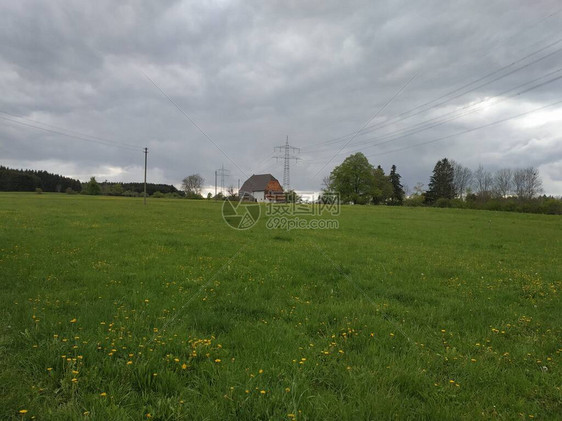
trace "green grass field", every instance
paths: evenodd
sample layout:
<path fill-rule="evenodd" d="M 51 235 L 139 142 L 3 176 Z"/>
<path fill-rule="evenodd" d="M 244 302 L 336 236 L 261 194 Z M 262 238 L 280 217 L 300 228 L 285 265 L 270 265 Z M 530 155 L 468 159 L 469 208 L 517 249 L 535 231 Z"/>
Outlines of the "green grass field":
<path fill-rule="evenodd" d="M 322 419 L 457 418 L 554 419 L 562 414 L 560 359 L 562 331 L 562 217 L 432 208 L 343 207 L 337 230 L 267 230 L 264 217 L 251 231 L 234 231 L 222 221 L 219 202 L 153 199 L 144 207 L 141 199 L 41 194 L 0 194 L 0 278 L 1 282 L 0 419 L 136 419 Z"/>

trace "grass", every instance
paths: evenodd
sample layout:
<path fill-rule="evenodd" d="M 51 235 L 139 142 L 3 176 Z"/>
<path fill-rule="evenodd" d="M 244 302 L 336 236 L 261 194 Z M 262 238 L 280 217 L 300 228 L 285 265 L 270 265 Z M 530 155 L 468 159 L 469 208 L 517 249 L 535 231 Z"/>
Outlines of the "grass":
<path fill-rule="evenodd" d="M 562 412 L 560 361 L 562 329 L 561 290 L 562 218 L 553 216 L 433 208 L 343 207 L 338 230 L 267 230 L 264 217 L 251 231 L 234 231 L 222 221 L 219 202 L 153 199 L 144 208 L 142 199 L 6 193 L 0 195 L 0 279 L 1 283 L 0 380 L 0 419 L 9 419 L 259 419 L 355 419 L 422 418 L 450 419 L 497 418 L 557 418 Z"/>

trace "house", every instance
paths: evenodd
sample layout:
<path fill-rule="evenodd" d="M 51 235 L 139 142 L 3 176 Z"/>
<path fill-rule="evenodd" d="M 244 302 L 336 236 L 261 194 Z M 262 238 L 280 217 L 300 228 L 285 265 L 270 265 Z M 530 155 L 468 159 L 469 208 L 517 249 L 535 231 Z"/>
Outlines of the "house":
<path fill-rule="evenodd" d="M 239 191 L 239 197 L 244 200 L 248 200 L 260 202 L 284 202 L 285 200 L 283 189 L 278 180 L 270 174 L 254 174 L 247 180 L 243 184 Z"/>

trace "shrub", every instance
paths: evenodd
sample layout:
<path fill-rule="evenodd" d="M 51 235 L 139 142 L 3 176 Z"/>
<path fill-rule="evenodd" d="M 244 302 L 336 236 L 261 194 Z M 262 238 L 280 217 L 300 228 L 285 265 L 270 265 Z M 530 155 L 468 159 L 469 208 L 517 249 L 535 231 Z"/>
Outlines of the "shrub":
<path fill-rule="evenodd" d="M 435 206 L 437 207 L 444 208 L 448 208 L 452 207 L 452 204 L 450 199 L 444 198 L 440 198 L 435 202 Z"/>
<path fill-rule="evenodd" d="M 151 197 L 156 198 L 163 198 L 165 197 L 163 193 L 159 191 L 155 191 L 152 195 Z"/>
<path fill-rule="evenodd" d="M 44 193 L 42 192 L 44 191 L 40 188 L 36 188 L 35 191 L 35 193 L 40 194 Z"/>
<path fill-rule="evenodd" d="M 416 207 L 424 205 L 425 199 L 424 195 L 414 195 L 416 196 L 411 196 L 408 198 L 404 199 L 403 204 L 406 206 Z"/>

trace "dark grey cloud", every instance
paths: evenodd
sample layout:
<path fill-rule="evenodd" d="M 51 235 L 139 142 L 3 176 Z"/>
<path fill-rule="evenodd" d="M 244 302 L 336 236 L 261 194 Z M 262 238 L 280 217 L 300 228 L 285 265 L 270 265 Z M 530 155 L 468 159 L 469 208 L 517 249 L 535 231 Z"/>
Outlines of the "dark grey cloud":
<path fill-rule="evenodd" d="M 352 151 L 362 150 L 374 165 L 390 166 L 396 164 L 406 184 L 426 183 L 436 160 L 446 156 L 473 168 L 481 164 L 490 169 L 531 165 L 539 167 L 547 192 L 562 195 L 562 104 L 487 128 L 455 135 L 483 125 L 544 106 L 561 99 L 561 79 L 513 97 L 501 93 L 534 80 L 542 83 L 562 74 L 562 41 L 562 6 L 556 1 L 515 1 L 339 2 L 335 1 L 255 2 L 218 1 L 212 2 L 112 2 L 26 1 L 3 4 L 0 16 L 0 111 L 24 117 L 22 123 L 71 131 L 137 147 L 133 150 L 80 140 L 18 124 L 7 113 L 0 116 L 0 164 L 45 169 L 85 179 L 92 175 L 113 180 L 140 180 L 143 146 L 150 147 L 150 177 L 157 182 L 177 183 L 189 173 L 200 172 L 212 185 L 215 170 L 223 164 L 232 171 L 229 185 L 255 172 L 270 172 L 282 179 L 282 164 L 272 159 L 273 146 L 282 144 L 287 134 L 304 159 L 292 167 L 292 185 L 299 190 L 319 190 L 323 178 Z M 321 143 L 358 130 L 415 74 L 415 78 L 393 102 L 369 124 L 385 126 L 360 135 L 327 165 L 343 143 Z M 396 116 L 496 71 L 496 77 L 514 72 L 480 87 L 494 76 L 470 86 L 476 89 L 452 99 L 445 97 L 432 108 L 405 120 Z M 480 110 L 423 131 L 415 130 L 425 122 L 449 112 L 472 111 L 471 105 Z M 227 154 L 227 158 L 145 77 L 146 73 Z M 394 136 L 411 134 L 377 146 L 372 145 Z M 450 135 L 447 139 L 421 146 L 414 145 Z"/>

